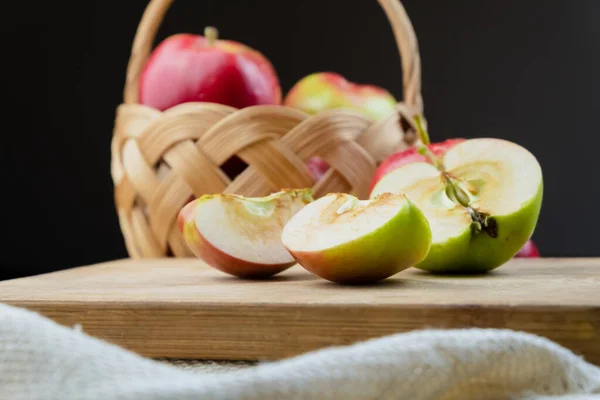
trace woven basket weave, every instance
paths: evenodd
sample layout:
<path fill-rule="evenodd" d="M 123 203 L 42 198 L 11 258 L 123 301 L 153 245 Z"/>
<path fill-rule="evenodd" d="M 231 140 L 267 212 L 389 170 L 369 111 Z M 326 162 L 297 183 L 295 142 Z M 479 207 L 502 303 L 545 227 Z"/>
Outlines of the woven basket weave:
<path fill-rule="evenodd" d="M 136 34 L 128 67 L 123 104 L 118 106 L 113 136 L 111 169 L 116 206 L 129 257 L 192 257 L 176 224 L 177 213 L 191 198 L 210 193 L 234 193 L 250 196 L 262 196 L 281 189 L 313 187 L 315 199 L 330 192 L 349 192 L 361 198 L 368 196 L 368 187 L 378 163 L 394 152 L 412 145 L 416 139 L 412 116 L 422 113 L 420 56 L 413 27 L 402 5 L 396 0 L 378 0 L 389 20 L 402 58 L 404 94 L 404 101 L 397 105 L 398 113 L 376 123 L 362 115 L 347 109 L 332 109 L 313 115 L 283 106 L 256 106 L 239 109 L 212 103 L 184 103 L 163 112 L 138 103 L 138 79 L 152 48 L 157 30 L 173 0 L 151 0 L 144 13 Z M 307 170 L 306 162 L 314 156 L 321 156 L 331 167 L 316 183 Z M 248 166 L 232 179 L 223 172 L 223 165 L 235 156 Z"/>

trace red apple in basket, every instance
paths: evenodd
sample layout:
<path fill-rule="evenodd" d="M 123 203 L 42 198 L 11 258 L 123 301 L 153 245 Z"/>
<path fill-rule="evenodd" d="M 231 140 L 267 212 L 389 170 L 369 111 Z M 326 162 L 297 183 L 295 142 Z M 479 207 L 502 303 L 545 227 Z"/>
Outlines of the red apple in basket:
<path fill-rule="evenodd" d="M 330 166 L 320 157 L 316 156 L 310 159 L 307 163 L 310 174 L 316 182 L 326 173 Z"/>
<path fill-rule="evenodd" d="M 149 58 L 141 74 L 139 85 L 139 100 L 141 104 L 164 110 L 185 102 L 212 102 L 239 108 L 256 105 L 281 103 L 281 91 L 277 75 L 272 65 L 266 57 L 259 52 L 238 42 L 218 39 L 216 29 L 207 27 L 204 36 L 189 34 L 177 34 L 169 37 L 159 44 Z"/>
<path fill-rule="evenodd" d="M 178 216 L 178 224 L 186 242 L 194 254 L 211 266 L 226 273 L 243 278 L 268 277 L 283 271 L 295 264 L 295 260 L 283 246 L 281 239 L 281 233 L 284 226 L 296 213 L 313 200 L 310 189 L 297 190 L 287 189 L 267 196 L 256 198 L 247 198 L 239 195 L 227 194 L 204 195 L 183 207 Z"/>
<path fill-rule="evenodd" d="M 394 111 L 397 103 L 396 99 L 386 89 L 368 84 L 357 84 L 349 81 L 339 74 L 330 72 L 312 73 L 303 78 L 294 85 L 285 98 L 284 105 L 305 111 L 311 115 L 326 109 L 339 108 L 347 108 L 355 110 L 377 121 L 387 116 Z"/>
<path fill-rule="evenodd" d="M 285 98 L 284 105 L 304 111 L 310 114 L 314 114 L 327 109 L 340 108 L 348 108 L 359 112 L 375 121 L 379 121 L 395 111 L 397 101 L 387 90 L 373 85 L 365 84 L 361 85 L 349 81 L 339 74 L 330 72 L 320 72 L 311 74 L 303 78 L 294 85 Z M 308 169 L 315 180 L 320 179 L 330 166 L 318 156 L 308 160 Z"/>

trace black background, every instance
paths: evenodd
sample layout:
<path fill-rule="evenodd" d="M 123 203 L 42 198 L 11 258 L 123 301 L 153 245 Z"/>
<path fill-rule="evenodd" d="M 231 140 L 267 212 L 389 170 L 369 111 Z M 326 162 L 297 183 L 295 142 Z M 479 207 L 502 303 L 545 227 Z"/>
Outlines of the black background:
<path fill-rule="evenodd" d="M 114 1 L 12 2 L 3 6 L 1 21 L 2 131 L 0 145 L 3 236 L 0 257 L 0 279 L 125 257 L 126 253 L 114 209 L 110 169 L 110 146 L 115 108 L 120 102 L 131 43 L 146 2 L 140 0 Z M 600 110 L 600 80 L 600 0 L 525 1 L 517 0 L 489 1 L 404 0 L 404 4 L 417 32 L 423 64 L 423 97 L 432 140 L 437 141 L 452 137 L 494 136 L 516 141 L 529 149 L 540 159 L 545 177 L 545 196 L 540 220 L 534 238 L 545 256 L 599 256 L 595 226 L 598 220 L 595 209 L 599 198 L 596 120 Z M 285 91 L 300 77 L 315 71 L 330 70 L 344 74 L 350 80 L 383 86 L 402 99 L 402 73 L 391 30 L 375 0 L 263 0 L 259 1 L 179 0 L 169 12 L 158 38 L 182 31 L 201 33 L 205 24 L 217 25 L 222 37 L 239 40 L 261 51 L 274 63 Z"/>

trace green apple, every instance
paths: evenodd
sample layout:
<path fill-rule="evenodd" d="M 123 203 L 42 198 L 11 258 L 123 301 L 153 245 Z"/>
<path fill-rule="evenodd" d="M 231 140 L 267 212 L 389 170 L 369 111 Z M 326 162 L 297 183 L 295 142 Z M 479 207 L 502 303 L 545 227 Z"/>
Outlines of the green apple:
<path fill-rule="evenodd" d="M 432 234 L 427 220 L 422 212 L 402 194 L 384 193 L 369 200 L 361 200 L 349 194 L 331 193 L 307 205 L 293 216 L 283 229 L 281 239 L 283 244 L 301 266 L 318 276 L 330 281 L 339 283 L 360 284 L 371 283 L 382 280 L 418 263 L 424 259 L 430 247 Z"/>
<path fill-rule="evenodd" d="M 313 200 L 311 189 L 296 190 L 292 189 L 285 189 L 267 196 L 256 198 L 246 198 L 240 195 L 226 194 L 205 195 L 187 204 L 178 214 L 178 224 L 191 251 L 209 265 L 226 273 L 243 278 L 255 278 L 272 276 L 287 269 L 295 264 L 295 260 L 282 245 L 280 232 L 292 216 Z"/>
<path fill-rule="evenodd" d="M 464 273 L 485 272 L 501 266 L 517 254 L 534 232 L 540 212 L 543 194 L 542 170 L 536 158 L 522 146 L 505 140 L 490 138 L 465 140 L 453 147 L 433 163 L 419 162 L 404 165 L 381 178 L 374 187 L 370 196 L 375 199 L 382 192 L 403 193 L 424 212 L 432 228 L 432 245 L 427 257 L 415 267 L 437 273 Z"/>

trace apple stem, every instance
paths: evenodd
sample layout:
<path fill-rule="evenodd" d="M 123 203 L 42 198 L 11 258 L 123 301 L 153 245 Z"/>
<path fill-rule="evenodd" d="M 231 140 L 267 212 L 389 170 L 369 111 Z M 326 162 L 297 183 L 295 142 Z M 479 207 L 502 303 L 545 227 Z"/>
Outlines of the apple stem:
<path fill-rule="evenodd" d="M 443 172 L 444 168 L 443 164 L 440 159 L 431 152 L 428 147 L 430 143 L 429 135 L 422 125 L 420 116 L 416 115 L 414 118 L 417 130 L 417 133 L 421 143 L 417 144 L 417 149 L 418 153 L 424 156 L 439 170 Z"/>
<path fill-rule="evenodd" d="M 427 131 L 423 128 L 420 115 L 415 115 L 414 118 L 417 129 L 418 136 L 422 143 L 426 146 L 430 144 L 430 139 Z"/>
<path fill-rule="evenodd" d="M 218 31 L 215 27 L 211 26 L 207 26 L 204 30 L 204 34 L 206 41 L 206 43 L 209 47 L 214 45 L 214 44 L 218 38 Z"/>
<path fill-rule="evenodd" d="M 443 166 L 441 162 L 438 157 L 435 156 L 427 147 L 422 145 L 418 145 L 417 148 L 418 153 L 424 156 L 435 166 L 441 171 L 443 171 Z"/>
<path fill-rule="evenodd" d="M 471 199 L 467 193 L 467 191 L 471 193 L 476 193 L 477 191 L 474 187 L 467 182 L 461 181 L 447 173 L 441 159 L 431 152 L 428 146 L 431 142 L 427 131 L 423 128 L 420 116 L 416 115 L 414 118 L 418 135 L 421 143 L 416 145 L 418 153 L 426 157 L 440 171 L 445 182 L 446 187 L 445 191 L 447 196 L 455 203 L 466 208 L 470 215 L 473 222 L 474 229 L 478 232 L 486 232 L 490 237 L 497 238 L 497 225 L 495 220 L 489 219 L 486 215 L 475 210 L 471 206 Z M 461 187 L 461 184 L 466 187 L 466 191 Z"/>

